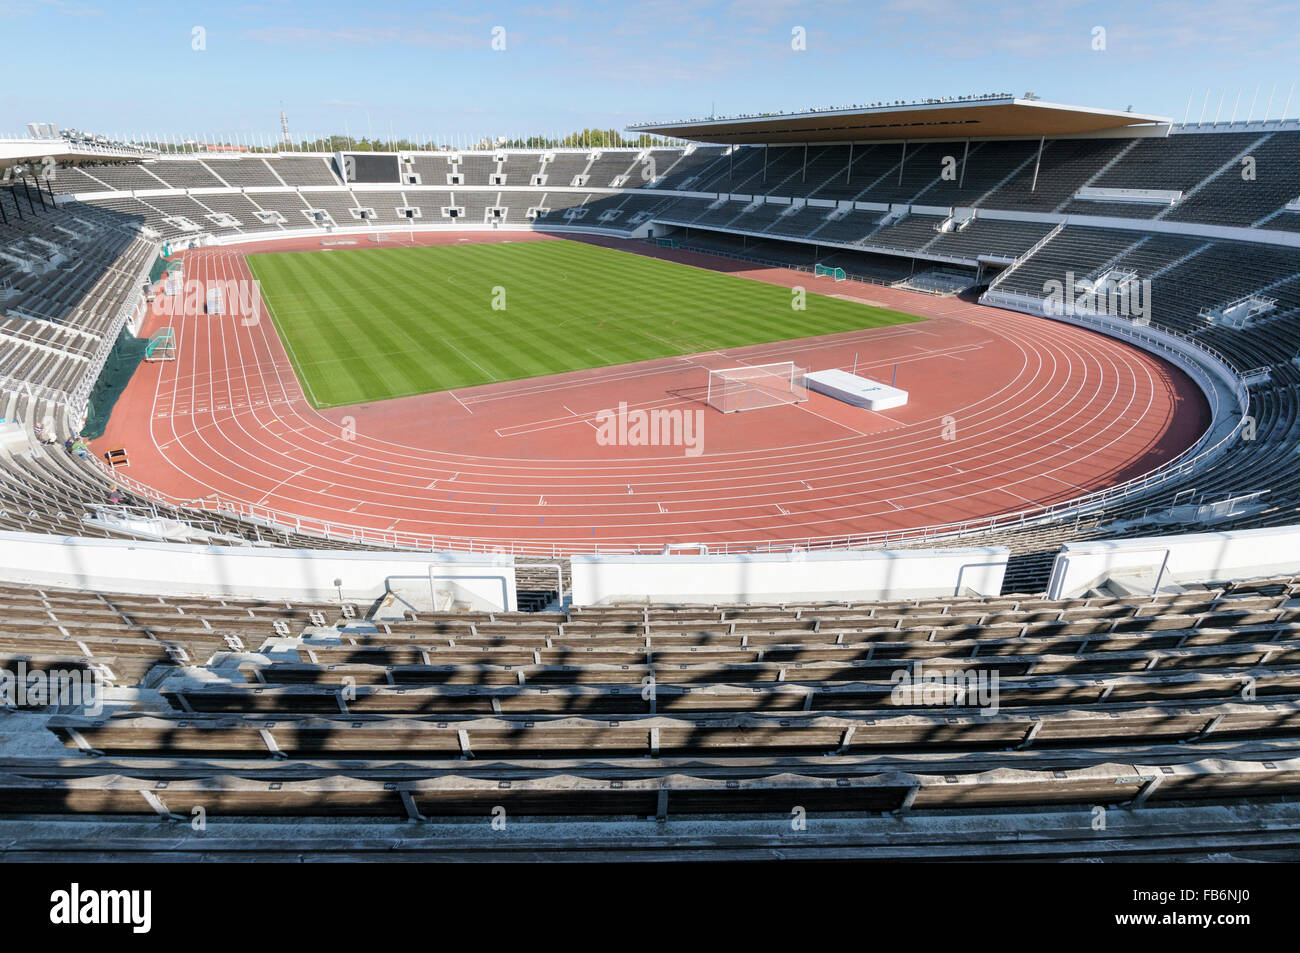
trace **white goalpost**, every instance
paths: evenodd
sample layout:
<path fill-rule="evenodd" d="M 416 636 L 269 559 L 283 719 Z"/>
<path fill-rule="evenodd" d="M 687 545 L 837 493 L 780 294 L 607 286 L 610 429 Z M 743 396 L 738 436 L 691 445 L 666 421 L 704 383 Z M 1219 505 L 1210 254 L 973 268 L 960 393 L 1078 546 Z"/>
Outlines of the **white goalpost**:
<path fill-rule="evenodd" d="M 724 413 L 752 410 L 806 401 L 808 397 L 804 379 L 806 369 L 788 361 L 768 364 L 710 370 L 709 375 L 706 403 Z"/>

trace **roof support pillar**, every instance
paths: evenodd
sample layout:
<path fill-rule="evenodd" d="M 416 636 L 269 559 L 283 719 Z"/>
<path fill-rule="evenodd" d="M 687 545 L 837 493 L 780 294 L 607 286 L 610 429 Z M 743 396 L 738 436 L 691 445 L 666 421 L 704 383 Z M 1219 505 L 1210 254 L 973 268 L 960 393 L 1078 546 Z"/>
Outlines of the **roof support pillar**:
<path fill-rule="evenodd" d="M 808 145 L 806 142 L 804 145 L 803 155 L 802 182 L 806 182 L 808 151 Z"/>
<path fill-rule="evenodd" d="M 961 168 L 959 180 L 959 189 L 964 185 L 964 174 L 970 147 L 970 139 L 968 138 L 965 144 L 961 165 Z"/>
<path fill-rule="evenodd" d="M 1040 144 L 1036 159 L 1033 178 L 1031 186 L 1031 192 L 1036 190 L 1036 183 L 1041 162 L 1041 157 L 1044 149 L 1045 141 L 1045 136 L 1040 137 Z"/>
<path fill-rule="evenodd" d="M 849 147 L 848 165 L 846 167 L 846 185 L 851 184 L 851 169 L 853 162 L 854 143 L 850 142 Z"/>
<path fill-rule="evenodd" d="M 907 140 L 904 140 L 902 144 L 902 152 L 900 162 L 900 167 L 898 183 L 901 187 L 907 152 Z"/>

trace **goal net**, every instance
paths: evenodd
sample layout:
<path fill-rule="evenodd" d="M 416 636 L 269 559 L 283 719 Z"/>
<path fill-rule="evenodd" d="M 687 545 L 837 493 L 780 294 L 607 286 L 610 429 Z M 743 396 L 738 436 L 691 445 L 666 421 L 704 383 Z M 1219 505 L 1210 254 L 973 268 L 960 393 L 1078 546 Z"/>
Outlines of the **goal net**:
<path fill-rule="evenodd" d="M 144 357 L 145 361 L 166 361 L 175 360 L 177 351 L 174 329 L 170 327 L 160 329 L 147 341 Z"/>
<path fill-rule="evenodd" d="M 828 266 L 818 263 L 814 267 L 814 277 L 829 277 L 838 282 L 846 279 L 846 274 L 843 268 Z"/>
<path fill-rule="evenodd" d="M 808 397 L 804 379 L 805 369 L 789 361 L 770 364 L 710 370 L 706 403 L 724 413 L 752 410 L 806 401 Z"/>

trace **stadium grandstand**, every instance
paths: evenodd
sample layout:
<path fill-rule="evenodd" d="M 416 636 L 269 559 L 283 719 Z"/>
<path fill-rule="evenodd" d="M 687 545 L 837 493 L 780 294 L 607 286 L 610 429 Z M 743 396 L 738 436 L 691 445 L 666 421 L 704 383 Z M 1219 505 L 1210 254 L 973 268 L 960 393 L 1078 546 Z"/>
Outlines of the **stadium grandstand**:
<path fill-rule="evenodd" d="M 5 859 L 469 859 L 854 858 L 934 860 L 1295 858 L 1300 837 L 1300 407 L 1300 121 L 1202 122 L 991 95 L 631 125 L 650 144 L 322 151 L 110 140 L 42 125 L 0 144 L 0 508 L 1 843 Z M 319 286 L 374 316 L 378 293 L 427 272 L 485 300 L 533 272 L 596 302 L 622 287 L 642 301 L 688 295 L 682 317 L 610 333 L 600 306 L 520 322 L 517 355 L 461 337 L 432 340 L 378 317 L 360 339 L 324 322 Z M 802 372 L 834 369 L 905 397 L 908 404 L 852 405 L 804 386 Z M 792 292 L 816 299 L 807 311 L 737 337 L 714 311 L 788 304 Z M 673 409 L 688 426 L 675 447 L 638 445 L 627 416 Z M 424 347 L 446 374 L 429 380 L 379 360 Z M 239 821 L 192 833 L 195 811 Z M 481 822 L 499 809 L 518 820 L 495 832 Z M 611 276 L 601 293 L 583 291 L 587 274 Z M 709 439 L 691 444 L 689 421 L 704 420 Z M 619 445 L 597 445 L 609 420 Z"/>

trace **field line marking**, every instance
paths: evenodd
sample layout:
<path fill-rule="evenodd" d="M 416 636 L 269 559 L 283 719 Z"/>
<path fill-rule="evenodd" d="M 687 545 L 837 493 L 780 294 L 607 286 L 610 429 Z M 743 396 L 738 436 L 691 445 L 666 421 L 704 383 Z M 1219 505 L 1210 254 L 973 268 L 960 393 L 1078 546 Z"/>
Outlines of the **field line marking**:
<path fill-rule="evenodd" d="M 303 370 L 298 358 L 293 349 L 288 333 L 282 329 L 278 318 L 268 295 L 261 293 L 261 281 L 245 255 L 245 265 L 250 273 L 258 283 L 259 297 L 269 312 L 278 334 L 289 355 L 291 361 L 294 365 L 299 381 L 306 389 L 309 397 L 313 404 L 320 406 L 307 375 Z"/>
<path fill-rule="evenodd" d="M 484 368 L 458 348 L 450 339 L 443 339 L 443 342 L 453 349 L 488 378 L 491 383 L 496 383 L 499 379 L 491 374 Z"/>

